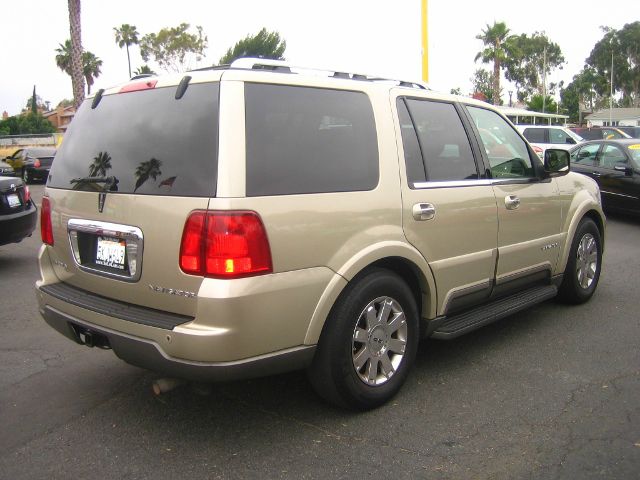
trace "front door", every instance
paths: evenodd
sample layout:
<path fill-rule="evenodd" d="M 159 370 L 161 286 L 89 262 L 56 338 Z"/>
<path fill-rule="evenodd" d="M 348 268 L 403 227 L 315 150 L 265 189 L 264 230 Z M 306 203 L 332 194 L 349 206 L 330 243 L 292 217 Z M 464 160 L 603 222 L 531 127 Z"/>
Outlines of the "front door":
<path fill-rule="evenodd" d="M 498 260 L 496 272 L 496 292 L 513 288 L 521 288 L 537 280 L 548 279 L 555 269 L 558 260 L 561 242 L 562 205 L 555 180 L 549 179 L 543 180 L 540 175 L 541 166 L 524 141 L 507 121 L 491 110 L 468 106 L 467 110 L 479 131 L 488 131 L 501 142 L 501 149 L 490 148 L 485 139 L 486 135 L 480 134 L 480 141 L 484 147 L 494 180 L 493 185 L 496 199 L 498 220 Z"/>

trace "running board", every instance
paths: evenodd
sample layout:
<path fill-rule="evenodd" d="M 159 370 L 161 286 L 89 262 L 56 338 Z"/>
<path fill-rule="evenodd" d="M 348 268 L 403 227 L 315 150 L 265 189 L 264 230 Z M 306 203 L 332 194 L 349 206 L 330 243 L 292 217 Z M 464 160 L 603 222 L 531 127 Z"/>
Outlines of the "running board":
<path fill-rule="evenodd" d="M 491 302 L 462 313 L 449 317 L 444 317 L 431 336 L 432 338 L 449 340 L 509 316 L 552 298 L 556 296 L 558 291 L 556 285 L 549 285 L 529 289 L 512 296 Z"/>

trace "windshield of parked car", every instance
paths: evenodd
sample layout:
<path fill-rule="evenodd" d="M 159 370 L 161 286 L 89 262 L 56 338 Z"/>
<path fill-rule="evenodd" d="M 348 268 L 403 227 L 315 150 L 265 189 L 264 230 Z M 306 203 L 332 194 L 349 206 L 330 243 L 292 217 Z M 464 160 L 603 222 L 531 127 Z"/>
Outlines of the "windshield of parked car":
<path fill-rule="evenodd" d="M 93 98 L 84 102 L 70 125 L 50 171 L 48 187 L 86 191 L 103 191 L 107 185 L 109 192 L 180 196 L 214 196 L 217 176 L 218 83 L 191 84 L 180 99 L 176 99 L 176 86 L 107 95 L 92 109 Z"/>
<path fill-rule="evenodd" d="M 631 157 L 633 160 L 637 168 L 640 167 L 640 143 L 636 144 L 632 144 L 627 147 Z"/>

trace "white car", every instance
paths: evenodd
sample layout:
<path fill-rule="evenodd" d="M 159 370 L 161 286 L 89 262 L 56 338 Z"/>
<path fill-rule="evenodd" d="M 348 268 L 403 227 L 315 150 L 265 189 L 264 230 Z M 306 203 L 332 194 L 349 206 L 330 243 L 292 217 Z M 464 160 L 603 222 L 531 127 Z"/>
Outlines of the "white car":
<path fill-rule="evenodd" d="M 565 127 L 560 126 L 542 125 L 516 125 L 516 127 L 530 143 L 540 158 L 543 158 L 544 152 L 547 148 L 569 150 L 575 145 L 584 141 L 584 139 L 572 131 Z"/>

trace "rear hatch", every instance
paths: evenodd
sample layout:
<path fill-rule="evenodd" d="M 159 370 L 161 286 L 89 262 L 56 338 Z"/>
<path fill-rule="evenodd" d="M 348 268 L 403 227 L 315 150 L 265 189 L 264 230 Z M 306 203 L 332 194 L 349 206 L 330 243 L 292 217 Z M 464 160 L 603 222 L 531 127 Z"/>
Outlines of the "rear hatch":
<path fill-rule="evenodd" d="M 178 96 L 176 84 L 160 88 L 153 82 L 129 85 L 118 92 L 85 101 L 74 118 L 50 171 L 46 193 L 50 202 L 54 245 L 47 248 L 57 277 L 67 284 L 107 298 L 184 315 L 195 315 L 196 306 L 191 294 L 198 291 L 202 278 L 184 274 L 179 267 L 179 254 L 184 224 L 191 210 L 208 208 L 209 200 L 216 195 L 218 110 L 219 82 L 192 84 Z"/>
<path fill-rule="evenodd" d="M 27 194 L 21 179 L 10 177 L 0 177 L 0 215 L 7 215 L 19 213 L 24 211 L 30 209 L 31 205 L 27 198 Z"/>

